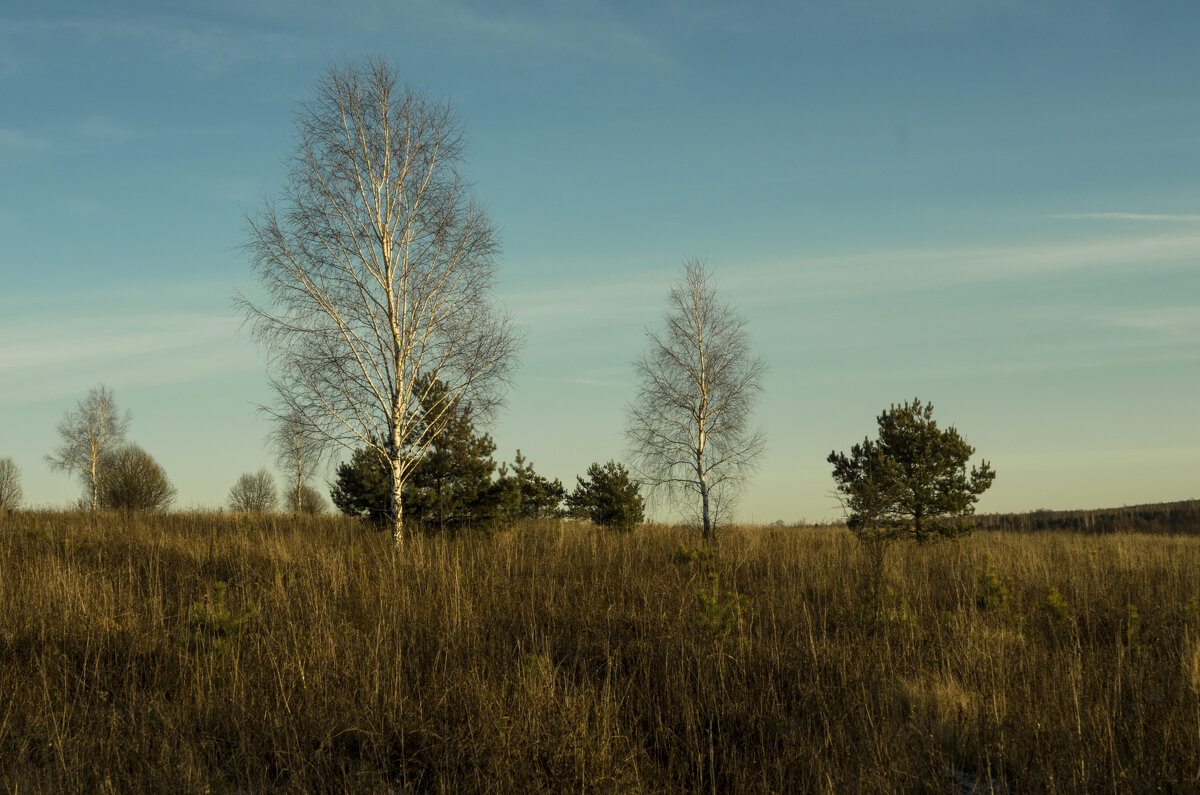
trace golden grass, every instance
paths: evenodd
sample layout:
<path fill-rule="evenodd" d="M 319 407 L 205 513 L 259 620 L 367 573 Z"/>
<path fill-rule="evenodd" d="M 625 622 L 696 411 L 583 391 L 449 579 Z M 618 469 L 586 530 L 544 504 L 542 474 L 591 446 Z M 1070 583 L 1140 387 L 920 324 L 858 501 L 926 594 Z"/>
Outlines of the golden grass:
<path fill-rule="evenodd" d="M 864 605 L 861 552 L 843 529 L 730 529 L 711 558 L 688 553 L 698 540 L 684 530 L 650 527 L 624 537 L 570 524 L 531 524 L 487 538 L 414 538 L 398 556 L 386 537 L 346 520 L 218 515 L 108 516 L 40 512 L 0 518 L 0 789 L 7 791 L 703 792 L 1088 791 L 1200 791 L 1200 537 L 977 534 L 960 542 L 895 546 L 886 563 L 888 588 L 879 605 Z M 982 572 L 989 567 L 1012 591 L 1002 600 L 978 601 Z M 1053 587 L 1066 603 L 1057 611 L 1047 605 Z"/>

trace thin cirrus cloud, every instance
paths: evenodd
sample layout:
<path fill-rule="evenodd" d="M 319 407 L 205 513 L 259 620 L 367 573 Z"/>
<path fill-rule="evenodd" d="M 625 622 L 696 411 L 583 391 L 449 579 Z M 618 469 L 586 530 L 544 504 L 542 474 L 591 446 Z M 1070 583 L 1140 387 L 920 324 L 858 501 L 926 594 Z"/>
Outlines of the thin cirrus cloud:
<path fill-rule="evenodd" d="M 68 134 L 80 138 L 111 143 L 125 143 L 138 137 L 142 134 L 133 128 L 111 118 L 102 116 L 91 116 L 68 130 Z M 44 153 L 52 149 L 52 139 L 34 135 L 8 127 L 0 127 L 0 156 L 31 155 Z M 57 130 L 55 137 L 57 141 L 62 130 Z"/>
<path fill-rule="evenodd" d="M 129 316 L 118 320 L 103 317 L 83 318 L 67 323 L 48 320 L 41 321 L 24 318 L 17 329 L 9 329 L 6 338 L 24 340 L 19 344 L 0 347 L 0 375 L 23 377 L 39 371 L 53 371 L 65 368 L 100 368 L 117 361 L 139 360 L 145 361 L 164 354 L 213 346 L 234 347 L 240 320 L 224 315 L 155 313 Z"/>
<path fill-rule="evenodd" d="M 1071 213 L 1053 214 L 1051 218 L 1070 220 L 1107 220 L 1182 223 L 1200 223 L 1200 214 L 1157 214 L 1118 212 L 1094 212 L 1092 213 Z"/>
<path fill-rule="evenodd" d="M 1200 234 L 1174 234 L 1099 240 L 987 247 L 878 250 L 824 258 L 797 258 L 786 263 L 770 262 L 742 270 L 743 283 L 754 288 L 754 294 L 772 296 L 760 302 L 773 303 L 792 300 L 798 294 L 812 301 L 918 291 L 934 286 L 944 287 L 1031 279 L 1070 272 L 1136 267 L 1145 270 L 1168 270 L 1195 263 L 1200 251 Z"/>
<path fill-rule="evenodd" d="M 556 287 L 519 290 L 500 295 L 502 303 L 512 310 L 519 323 L 560 324 L 576 327 L 582 322 L 608 320 L 647 313 L 656 314 L 664 301 L 670 286 L 668 278 L 641 277 L 616 281 L 581 281 Z"/>
<path fill-rule="evenodd" d="M 487 5 L 446 2 L 417 4 L 427 15 L 440 21 L 439 27 L 482 39 L 492 45 L 516 52 L 554 53 L 601 62 L 627 63 L 634 62 L 669 68 L 675 66 L 675 61 L 656 41 L 622 20 L 604 4 L 587 2 L 568 4 L 559 11 L 556 5 L 538 5 L 516 13 L 512 7 L 505 7 L 505 14 L 490 12 Z"/>
<path fill-rule="evenodd" d="M 227 315 L 192 312 L 174 313 L 133 313 L 120 318 L 86 315 L 69 321 L 44 315 L 0 320 L 0 339 L 11 340 L 13 344 L 0 345 L 0 383 L 17 384 L 17 389 L 0 389 L 0 406 L 30 405 L 69 399 L 96 382 L 118 384 L 123 388 L 154 388 L 177 384 L 223 383 L 222 378 L 236 377 L 239 384 L 261 373 L 261 362 L 252 345 L 238 334 L 240 319 Z"/>
<path fill-rule="evenodd" d="M 118 143 L 124 143 L 139 137 L 143 132 L 107 116 L 90 116 L 77 126 L 76 131 L 79 135 L 88 138 Z"/>
<path fill-rule="evenodd" d="M 628 374 L 624 369 L 606 368 L 607 369 L 586 371 L 579 374 L 566 377 L 562 379 L 567 383 L 577 386 L 608 388 L 629 388 Z"/>
<path fill-rule="evenodd" d="M 49 140 L 33 136 L 11 128 L 0 127 L 0 153 L 6 150 L 18 152 L 38 152 L 47 150 L 49 146 Z"/>
<path fill-rule="evenodd" d="M 1113 317 L 1109 317 L 1104 320 L 1111 326 L 1157 332 L 1200 341 L 1200 305 L 1186 306 L 1156 307 L 1126 312 Z"/>
<path fill-rule="evenodd" d="M 6 42 L 15 51 L 27 42 L 41 50 L 63 48 L 76 52 L 82 47 L 92 47 L 103 52 L 107 58 L 151 57 L 186 61 L 210 73 L 221 73 L 242 62 L 290 59 L 304 53 L 304 48 L 291 35 L 275 33 L 246 33 L 221 25 L 178 16 L 148 15 L 125 19 L 84 16 L 65 18 L 5 19 L 4 31 L 0 35 L 0 45 Z"/>

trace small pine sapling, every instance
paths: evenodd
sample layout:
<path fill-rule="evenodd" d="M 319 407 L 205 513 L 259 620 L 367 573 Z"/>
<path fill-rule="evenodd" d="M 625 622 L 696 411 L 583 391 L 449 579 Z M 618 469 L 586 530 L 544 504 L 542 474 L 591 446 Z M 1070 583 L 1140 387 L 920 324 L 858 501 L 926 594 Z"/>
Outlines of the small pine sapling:
<path fill-rule="evenodd" d="M 227 650 L 229 642 L 240 635 L 244 629 L 247 621 L 255 611 L 254 605 L 246 605 L 236 612 L 227 607 L 225 599 L 227 587 L 225 582 L 216 582 L 212 585 L 210 597 L 207 601 L 193 604 L 186 634 L 181 640 L 181 644 L 190 651 L 221 654 Z"/>

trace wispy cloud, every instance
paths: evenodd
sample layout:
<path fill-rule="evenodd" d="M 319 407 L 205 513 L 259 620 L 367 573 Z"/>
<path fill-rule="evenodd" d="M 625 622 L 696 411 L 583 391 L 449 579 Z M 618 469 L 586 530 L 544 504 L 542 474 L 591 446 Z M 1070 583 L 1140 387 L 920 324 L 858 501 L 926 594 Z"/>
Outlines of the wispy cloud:
<path fill-rule="evenodd" d="M 73 197 L 64 200 L 61 205 L 63 212 L 71 217 L 93 219 L 110 213 L 112 208 L 110 204 L 106 204 L 90 199 Z"/>
<path fill-rule="evenodd" d="M 985 24 L 997 18 L 1040 19 L 1045 16 L 1042 4 L 1025 0 L 973 0 L 966 2 L 959 0 L 909 0 L 905 2 L 890 0 L 844 0 L 838 3 L 818 2 L 806 2 L 796 3 L 818 19 L 847 20 L 854 22 L 866 22 L 922 31 L 937 31 L 956 30 L 966 26 Z"/>
<path fill-rule="evenodd" d="M 0 152 L 7 150 L 21 152 L 38 152 L 47 150 L 50 144 L 48 140 L 26 134 L 20 131 L 9 128 L 0 127 Z"/>
<path fill-rule="evenodd" d="M 1165 270 L 1195 266 L 1200 259 L 1200 234 L 1177 234 L 992 247 L 876 250 L 823 258 L 800 257 L 738 269 L 740 292 L 760 303 L 792 302 L 798 299 L 816 301 L 918 291 L 934 288 L 1035 279 L 1068 273 L 1136 268 L 1143 270 Z"/>
<path fill-rule="evenodd" d="M 643 275 L 621 280 L 578 281 L 566 286 L 551 288 L 538 287 L 533 289 L 507 292 L 500 296 L 502 302 L 512 310 L 520 323 L 536 322 L 540 326 L 558 321 L 577 327 L 582 323 L 626 318 L 630 316 L 655 317 L 659 314 L 669 286 L 667 279 Z"/>
<path fill-rule="evenodd" d="M 1114 468 L 1118 468 L 1117 480 L 1130 470 L 1138 470 L 1147 466 L 1160 467 L 1174 467 L 1180 464 L 1194 464 L 1200 460 L 1200 445 L 1189 444 L 1181 440 L 1181 444 L 1168 446 L 1038 450 L 1025 449 L 1005 452 L 1004 461 L 1015 470 L 1034 473 L 1049 472 L 1060 473 L 1067 470 L 1105 470 L 1110 477 Z"/>
<path fill-rule="evenodd" d="M 562 380 L 574 385 L 590 387 L 627 389 L 630 385 L 628 368 L 619 369 L 611 368 L 604 368 L 595 370 L 590 370 L 566 377 Z"/>
<path fill-rule="evenodd" d="M 1057 219 L 1078 220 L 1111 220 L 1145 222 L 1191 223 L 1200 223 L 1200 214 L 1153 214 L 1118 212 L 1094 212 L 1092 213 L 1071 213 L 1055 214 L 1050 217 Z"/>
<path fill-rule="evenodd" d="M 120 317 L 83 317 L 69 321 L 47 319 L 40 321 L 26 317 L 21 319 L 20 327 L 5 329 L 5 337 L 12 342 L 0 349 L 0 373 L 15 375 L 25 371 L 49 369 L 118 360 L 143 358 L 157 354 L 201 346 L 234 337 L 240 324 L 238 319 L 229 316 L 200 314 L 167 314 L 152 313 Z"/>
<path fill-rule="evenodd" d="M 78 125 L 76 129 L 77 134 L 85 137 L 118 143 L 123 143 L 140 136 L 139 131 L 123 123 L 105 116 L 91 116 Z"/>
<path fill-rule="evenodd" d="M 454 35 L 478 38 L 491 45 L 515 52 L 564 54 L 597 62 L 628 64 L 651 64 L 661 67 L 675 66 L 675 62 L 671 55 L 650 36 L 633 26 L 621 15 L 614 13 L 606 4 L 587 1 L 568 3 L 535 3 L 528 7 L 516 7 L 512 4 L 497 5 L 495 11 L 488 4 L 437 1 L 414 4 L 422 11 L 440 22 L 439 27 L 454 31 Z"/>
<path fill-rule="evenodd" d="M 101 51 L 108 57 L 139 58 L 151 57 L 170 60 L 184 60 L 205 71 L 219 73 L 243 62 L 259 62 L 294 58 L 305 53 L 305 48 L 288 34 L 256 32 L 179 15 L 143 15 L 136 17 L 85 16 L 4 20 L 4 33 L 0 40 L 48 49 L 66 48 L 71 51 L 90 49 Z"/>
<path fill-rule="evenodd" d="M 0 383 L 13 384 L 15 388 L 0 390 L 0 405 L 14 405 L 68 397 L 98 381 L 118 382 L 126 386 L 155 386 L 209 381 L 215 377 L 235 373 L 260 374 L 262 365 L 252 345 L 238 334 L 239 318 L 208 312 L 135 312 L 114 316 L 86 313 L 71 316 L 62 311 L 40 313 L 8 314 L 0 321 Z"/>
<path fill-rule="evenodd" d="M 1007 379 L 1043 375 L 1059 376 L 1065 373 L 1114 372 L 1153 365 L 1192 368 L 1200 361 L 1200 352 L 1186 351 L 1151 353 L 1146 352 L 1113 354 L 1107 351 L 1084 351 L 1069 353 L 1022 349 L 1013 352 L 1008 359 L 997 361 L 957 361 L 947 364 L 916 364 L 907 363 L 844 371 L 832 371 L 812 376 L 808 380 L 815 384 L 836 386 L 848 384 L 892 384 L 900 380 L 924 382 L 961 382 L 963 378 L 990 380 L 999 377 Z"/>
<path fill-rule="evenodd" d="M 1134 310 L 1103 318 L 1105 322 L 1112 326 L 1156 332 L 1200 340 L 1200 305 L 1159 307 Z"/>

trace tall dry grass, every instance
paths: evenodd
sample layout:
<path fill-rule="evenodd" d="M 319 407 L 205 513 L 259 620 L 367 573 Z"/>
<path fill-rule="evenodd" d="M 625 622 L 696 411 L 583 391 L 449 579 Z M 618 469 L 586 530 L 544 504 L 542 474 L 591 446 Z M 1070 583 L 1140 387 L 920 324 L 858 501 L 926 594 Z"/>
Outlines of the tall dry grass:
<path fill-rule="evenodd" d="M 980 534 L 956 543 L 896 546 L 886 559 L 886 587 L 869 600 L 860 550 L 844 530 L 730 530 L 713 552 L 682 530 L 653 527 L 622 537 L 571 525 L 528 525 L 488 539 L 415 538 L 397 555 L 386 538 L 345 520 L 182 515 L 123 517 L 44 513 L 0 518 L 0 785 L 5 791 L 702 792 L 1004 791 L 1008 792 L 1197 791 L 1200 785 L 1200 538 Z"/>

